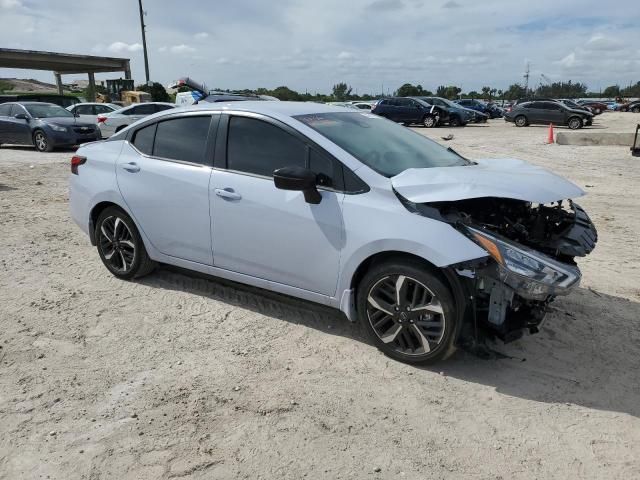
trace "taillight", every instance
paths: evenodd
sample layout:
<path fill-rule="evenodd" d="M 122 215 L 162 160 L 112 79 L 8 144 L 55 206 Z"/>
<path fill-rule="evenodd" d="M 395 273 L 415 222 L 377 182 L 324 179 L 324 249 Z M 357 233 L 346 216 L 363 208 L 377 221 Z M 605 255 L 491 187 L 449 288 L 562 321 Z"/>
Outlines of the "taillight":
<path fill-rule="evenodd" d="M 71 170 L 72 174 L 78 175 L 78 167 L 86 163 L 87 158 L 82 156 L 76 155 L 74 155 L 71 160 Z"/>
<path fill-rule="evenodd" d="M 97 118 L 97 122 L 98 124 L 106 122 L 107 118 L 106 116 L 100 116 L 100 114 Z"/>

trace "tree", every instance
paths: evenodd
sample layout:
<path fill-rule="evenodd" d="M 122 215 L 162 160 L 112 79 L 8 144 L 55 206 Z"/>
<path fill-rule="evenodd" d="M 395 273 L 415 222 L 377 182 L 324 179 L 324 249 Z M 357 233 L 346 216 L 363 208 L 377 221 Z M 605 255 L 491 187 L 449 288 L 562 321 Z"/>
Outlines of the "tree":
<path fill-rule="evenodd" d="M 456 99 L 461 92 L 461 88 L 454 86 L 446 86 L 442 85 L 437 88 L 436 96 L 443 97 L 449 99 Z"/>
<path fill-rule="evenodd" d="M 279 86 L 270 92 L 269 94 L 281 100 L 286 101 L 301 101 L 302 99 L 301 95 L 296 91 L 292 90 L 285 86 Z"/>
<path fill-rule="evenodd" d="M 566 82 L 554 82 L 547 85 L 540 85 L 534 92 L 536 96 L 540 97 L 563 98 L 574 98 L 586 96 L 587 87 L 585 84 L 578 82 L 573 82 L 570 80 Z"/>
<path fill-rule="evenodd" d="M 341 101 L 345 101 L 351 96 L 352 88 L 345 83 L 341 82 L 333 86 L 333 96 L 336 100 Z"/>
<path fill-rule="evenodd" d="M 519 98 L 523 98 L 526 97 L 526 93 L 525 88 L 518 84 L 511 84 L 504 94 L 507 100 L 515 100 Z"/>
<path fill-rule="evenodd" d="M 623 89 L 621 89 L 620 94 L 625 97 L 640 97 L 640 82 L 638 82 L 634 85 L 630 85 L 630 86 Z"/>
<path fill-rule="evenodd" d="M 3 92 L 13 90 L 14 86 L 12 83 L 4 80 L 0 80 L 0 92 Z"/>
<path fill-rule="evenodd" d="M 620 96 L 620 87 L 617 85 L 614 85 L 606 87 L 602 94 L 604 97 L 613 98 Z"/>
<path fill-rule="evenodd" d="M 135 88 L 139 91 L 143 91 L 149 93 L 151 96 L 153 101 L 160 102 L 170 102 L 170 97 L 163 85 L 155 81 L 151 86 L 145 85 L 139 85 Z"/>
<path fill-rule="evenodd" d="M 419 84 L 415 86 L 409 83 L 405 83 L 395 92 L 395 96 L 403 97 L 412 96 L 431 96 L 432 92 L 423 89 L 423 87 Z"/>
<path fill-rule="evenodd" d="M 480 96 L 480 95 L 477 91 L 473 90 L 475 91 L 471 91 L 465 96 L 472 98 L 470 99 L 475 99 L 475 98 Z"/>

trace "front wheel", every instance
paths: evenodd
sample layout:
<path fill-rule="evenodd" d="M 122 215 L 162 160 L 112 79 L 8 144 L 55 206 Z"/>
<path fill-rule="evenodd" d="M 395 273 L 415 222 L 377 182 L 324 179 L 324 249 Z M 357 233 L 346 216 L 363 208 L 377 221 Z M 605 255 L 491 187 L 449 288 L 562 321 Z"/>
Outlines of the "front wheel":
<path fill-rule="evenodd" d="M 53 149 L 53 145 L 45 133 L 41 130 L 37 130 L 33 135 L 33 139 L 34 145 L 37 151 L 42 152 L 51 152 Z"/>
<path fill-rule="evenodd" d="M 634 113 L 640 113 L 640 106 L 637 106 L 632 109 L 633 114 Z"/>
<path fill-rule="evenodd" d="M 357 296 L 358 315 L 374 344 L 387 356 L 411 364 L 430 364 L 444 359 L 454 352 L 453 345 L 457 330 L 456 310 L 450 291 L 437 276 L 423 268 L 419 268 L 402 259 L 376 265 L 368 271 L 358 287 Z"/>
<path fill-rule="evenodd" d="M 583 124 L 582 119 L 575 117 L 573 117 L 568 120 L 568 127 L 573 130 L 577 129 L 582 128 Z"/>
<path fill-rule="evenodd" d="M 96 223 L 95 234 L 98 252 L 103 263 L 112 274 L 121 279 L 130 279 L 143 276 L 151 272 L 156 264 L 149 258 L 140 235 L 132 219 L 120 209 L 115 207 L 109 207 L 101 212 Z"/>

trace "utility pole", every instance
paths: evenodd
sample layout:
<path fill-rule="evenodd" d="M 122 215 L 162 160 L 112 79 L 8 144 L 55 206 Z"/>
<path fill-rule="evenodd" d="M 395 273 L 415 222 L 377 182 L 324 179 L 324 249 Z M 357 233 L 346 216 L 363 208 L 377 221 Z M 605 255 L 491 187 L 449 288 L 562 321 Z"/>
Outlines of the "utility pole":
<path fill-rule="evenodd" d="M 150 81 L 147 51 L 146 38 L 144 19 L 144 13 L 142 4 L 142 0 L 138 0 L 139 5 L 139 9 L 141 28 L 143 46 L 144 60 L 145 68 L 146 82 L 148 85 Z"/>
<path fill-rule="evenodd" d="M 529 86 L 530 68 L 530 65 L 528 61 L 527 64 L 526 71 L 524 75 L 525 83 L 525 97 L 527 97 L 528 96 Z"/>

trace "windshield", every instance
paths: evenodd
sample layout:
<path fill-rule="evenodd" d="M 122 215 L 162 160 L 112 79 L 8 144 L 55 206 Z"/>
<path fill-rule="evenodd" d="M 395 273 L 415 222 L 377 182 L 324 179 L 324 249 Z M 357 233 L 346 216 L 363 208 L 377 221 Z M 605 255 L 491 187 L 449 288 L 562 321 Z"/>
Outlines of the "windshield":
<path fill-rule="evenodd" d="M 57 105 L 51 104 L 29 104 L 24 106 L 32 117 L 37 118 L 64 117 L 73 117 L 73 114 L 67 110 Z"/>
<path fill-rule="evenodd" d="M 354 112 L 324 113 L 302 115 L 293 117 L 316 131 L 352 155 L 363 163 L 386 177 L 393 177 L 410 168 L 424 168 L 469 165 L 470 163 L 451 150 L 446 149 L 430 139 L 407 128 L 373 114 Z"/>

